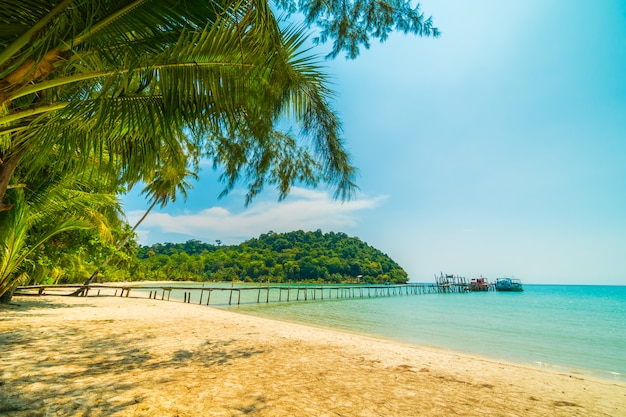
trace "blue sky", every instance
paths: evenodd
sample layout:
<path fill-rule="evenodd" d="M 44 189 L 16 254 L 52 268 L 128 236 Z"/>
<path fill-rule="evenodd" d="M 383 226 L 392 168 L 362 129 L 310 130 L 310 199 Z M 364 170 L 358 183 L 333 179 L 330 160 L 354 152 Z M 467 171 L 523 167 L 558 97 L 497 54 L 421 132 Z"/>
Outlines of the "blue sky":
<path fill-rule="evenodd" d="M 295 188 L 285 201 L 278 203 L 275 192 L 269 188 L 248 207 L 244 207 L 244 190 L 236 190 L 224 199 L 216 199 L 222 189 L 213 170 L 206 166 L 186 202 L 179 201 L 151 214 L 139 229 L 140 243 L 181 242 L 191 239 L 234 244 L 268 231 L 316 230 L 346 232 L 385 252 L 404 267 L 413 281 L 430 281 L 440 272 L 486 277 L 515 276 L 528 283 L 626 284 L 626 2 L 619 0 L 590 2 L 559 0 L 502 1 L 498 0 L 424 0 L 420 5 L 442 31 L 439 40 L 394 34 L 383 44 L 375 42 L 353 62 L 340 58 L 325 62 L 336 92 L 335 106 L 343 120 L 344 136 L 355 165 L 360 169 L 358 198 L 346 203 L 332 201 L 332 190 Z M 123 199 L 130 222 L 138 219 L 149 204 L 132 193 Z"/>

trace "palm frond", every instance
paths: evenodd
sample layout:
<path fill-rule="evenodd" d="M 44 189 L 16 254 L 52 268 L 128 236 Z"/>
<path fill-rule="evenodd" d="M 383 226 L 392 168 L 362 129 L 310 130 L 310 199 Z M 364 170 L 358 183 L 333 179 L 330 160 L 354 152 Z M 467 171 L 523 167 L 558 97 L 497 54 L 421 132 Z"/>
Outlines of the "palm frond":
<path fill-rule="evenodd" d="M 120 180 L 131 182 L 148 177 L 166 161 L 180 166 L 183 158 L 198 155 L 200 147 L 225 168 L 225 177 L 231 187 L 241 174 L 249 178 L 250 195 L 255 195 L 267 181 L 269 172 L 283 172 L 284 180 L 273 179 L 282 192 L 289 189 L 287 182 L 296 181 L 304 163 L 312 163 L 309 177 L 336 185 L 340 197 L 348 197 L 354 188 L 354 170 L 340 138 L 341 124 L 331 106 L 332 95 L 318 58 L 310 55 L 304 47 L 305 39 L 303 26 L 282 27 L 264 0 L 162 2 L 154 0 L 103 0 L 77 3 L 48 18 L 59 1 L 43 8 L 37 19 L 48 19 L 48 34 L 41 34 L 42 44 L 32 45 L 28 53 L 32 58 L 30 73 L 19 80 L 9 71 L 7 88 L 0 87 L 0 101 L 4 102 L 0 116 L 0 148 L 5 154 L 20 149 L 32 150 L 22 161 L 34 167 L 41 166 L 52 155 L 56 155 L 58 169 L 85 169 L 91 161 L 117 168 Z M 299 158 L 288 170 L 280 153 L 269 149 L 286 134 L 277 127 L 286 120 L 300 128 L 299 138 L 290 145 L 291 155 Z M 34 50 L 47 42 L 47 49 Z"/>

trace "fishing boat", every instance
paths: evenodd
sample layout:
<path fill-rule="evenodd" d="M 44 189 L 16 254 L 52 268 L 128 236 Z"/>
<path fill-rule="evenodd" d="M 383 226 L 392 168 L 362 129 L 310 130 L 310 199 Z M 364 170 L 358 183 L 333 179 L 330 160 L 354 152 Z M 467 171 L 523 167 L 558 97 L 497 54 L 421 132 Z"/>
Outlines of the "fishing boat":
<path fill-rule="evenodd" d="M 523 291 L 523 287 L 521 282 L 519 279 L 509 278 L 497 278 L 495 283 L 495 287 L 497 291 L 513 292 L 519 292 Z"/>
<path fill-rule="evenodd" d="M 485 278 L 481 277 L 479 278 L 472 278 L 467 288 L 467 291 L 488 291 L 489 289 L 489 284 Z"/>

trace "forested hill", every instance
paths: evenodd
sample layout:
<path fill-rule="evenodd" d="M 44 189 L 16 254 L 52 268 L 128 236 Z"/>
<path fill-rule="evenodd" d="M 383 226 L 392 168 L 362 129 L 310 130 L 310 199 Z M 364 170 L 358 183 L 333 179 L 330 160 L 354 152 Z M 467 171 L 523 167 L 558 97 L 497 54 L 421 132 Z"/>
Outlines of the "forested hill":
<path fill-rule="evenodd" d="M 344 233 L 329 232 L 324 234 L 320 230 L 313 232 L 296 231 L 288 233 L 276 233 L 270 232 L 237 245 L 226 246 L 217 241 L 215 245 L 193 240 L 178 244 L 170 243 L 140 246 L 137 255 L 141 265 L 140 270 L 145 274 L 144 279 L 163 280 L 229 281 L 234 279 L 246 281 L 297 282 L 323 282 L 344 283 L 351 282 L 374 283 L 404 283 L 408 281 L 407 273 L 386 254 L 355 237 L 350 237 Z"/>

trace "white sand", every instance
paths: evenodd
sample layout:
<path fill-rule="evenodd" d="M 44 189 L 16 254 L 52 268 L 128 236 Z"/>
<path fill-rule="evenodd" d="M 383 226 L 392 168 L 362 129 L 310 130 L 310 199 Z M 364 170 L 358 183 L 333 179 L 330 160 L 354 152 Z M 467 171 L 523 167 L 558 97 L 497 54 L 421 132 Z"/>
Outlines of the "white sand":
<path fill-rule="evenodd" d="M 346 333 L 271 320 L 196 305 L 144 299 L 112 297 L 16 297 L 13 302 L 21 305 L 0 306 L 0 415 L 31 416 L 317 416 L 626 416 L 626 383 L 511 364 L 427 348 L 411 346 Z"/>

